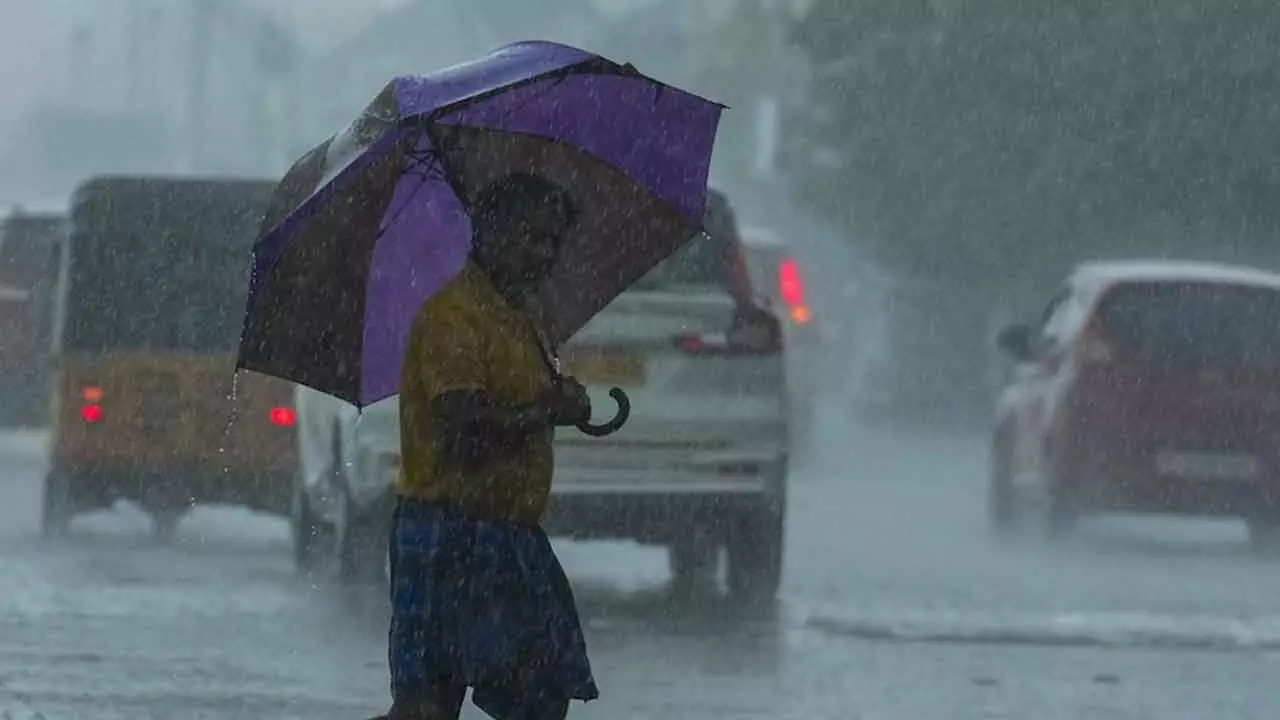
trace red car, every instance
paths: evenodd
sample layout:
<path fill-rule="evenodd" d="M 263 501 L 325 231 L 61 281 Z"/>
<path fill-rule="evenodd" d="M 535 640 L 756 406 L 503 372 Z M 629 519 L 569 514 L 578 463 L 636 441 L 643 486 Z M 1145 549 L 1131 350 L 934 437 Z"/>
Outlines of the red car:
<path fill-rule="evenodd" d="M 1243 518 L 1254 541 L 1274 548 L 1280 528 L 1280 274 L 1211 264 L 1162 262 L 1100 262 L 1079 267 L 1045 309 L 1036 325 L 1014 325 L 1001 331 L 997 344 L 1019 363 L 1000 399 L 992 447 L 989 512 L 996 529 L 1006 530 L 1028 519 L 1040 519 L 1052 534 L 1070 529 L 1082 514 L 1108 512 L 1146 512 Z"/>

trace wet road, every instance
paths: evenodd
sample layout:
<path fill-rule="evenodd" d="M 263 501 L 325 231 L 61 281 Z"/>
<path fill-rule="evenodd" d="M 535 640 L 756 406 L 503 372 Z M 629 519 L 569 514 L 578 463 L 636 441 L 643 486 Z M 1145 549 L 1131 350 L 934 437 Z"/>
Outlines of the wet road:
<path fill-rule="evenodd" d="M 794 477 L 788 575 L 783 601 L 775 616 L 744 616 L 715 601 L 678 605 L 664 596 L 665 566 L 661 553 L 616 545 L 559 545 L 581 601 L 603 698 L 573 711 L 577 718 L 956 718 L 1195 718 L 1274 718 L 1280 708 L 1280 562 L 1250 556 L 1241 529 L 1230 524 L 1136 521 L 1094 523 L 1062 547 L 1004 547 L 989 541 L 982 514 L 983 459 L 980 438 L 913 440 L 834 422 L 817 456 Z M 284 522 L 231 510 L 201 510 L 184 521 L 175 546 L 154 546 L 144 517 L 125 508 L 77 520 L 72 538 L 49 545 L 37 537 L 38 498 L 43 459 L 34 439 L 14 436 L 0 438 L 0 720 L 77 718 L 346 719 L 366 717 L 385 705 L 384 608 L 378 592 L 311 585 L 293 576 Z"/>

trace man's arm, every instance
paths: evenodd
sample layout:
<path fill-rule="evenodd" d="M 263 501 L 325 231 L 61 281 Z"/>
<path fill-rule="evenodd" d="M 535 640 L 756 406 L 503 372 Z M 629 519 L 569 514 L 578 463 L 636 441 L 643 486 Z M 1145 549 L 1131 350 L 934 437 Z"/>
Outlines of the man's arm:
<path fill-rule="evenodd" d="M 429 305 L 424 318 L 427 324 L 413 349 L 411 358 L 431 400 L 427 411 L 440 434 L 442 452 L 449 460 L 465 464 L 509 450 L 532 434 L 544 431 L 554 425 L 572 425 L 590 417 L 590 403 L 583 386 L 569 378 L 559 379 L 546 396 L 528 404 L 504 406 L 495 402 L 486 387 L 490 360 L 484 351 L 481 329 L 475 324 L 482 321 L 466 307 L 461 307 L 446 298 L 433 307 Z"/>
<path fill-rule="evenodd" d="M 453 462 L 466 464 L 503 452 L 522 441 L 526 436 L 545 430 L 552 424 L 549 409 L 540 403 L 504 407 L 496 404 L 484 390 L 450 390 L 437 395 L 431 403 L 432 420 L 441 428 L 442 451 Z"/>

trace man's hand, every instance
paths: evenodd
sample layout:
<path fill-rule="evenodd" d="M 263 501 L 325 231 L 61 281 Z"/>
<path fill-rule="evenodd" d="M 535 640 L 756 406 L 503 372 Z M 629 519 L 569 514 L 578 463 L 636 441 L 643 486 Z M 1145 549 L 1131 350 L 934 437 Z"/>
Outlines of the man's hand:
<path fill-rule="evenodd" d="M 555 426 L 575 426 L 590 420 L 592 411 L 590 399 L 584 385 L 574 378 L 565 376 L 555 381 L 545 401 L 551 421 Z"/>

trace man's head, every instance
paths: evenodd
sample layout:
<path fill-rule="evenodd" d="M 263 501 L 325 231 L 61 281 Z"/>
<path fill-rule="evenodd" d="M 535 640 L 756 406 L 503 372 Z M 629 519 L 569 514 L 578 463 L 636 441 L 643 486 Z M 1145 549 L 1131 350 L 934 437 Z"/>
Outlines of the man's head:
<path fill-rule="evenodd" d="M 500 275 L 503 282 L 514 284 L 534 284 L 543 279 L 555 266 L 564 239 L 577 220 L 578 210 L 570 195 L 561 187 L 543 178 L 530 174 L 516 173 L 491 183 L 480 192 L 471 210 L 477 258 L 487 265 L 490 272 Z"/>

